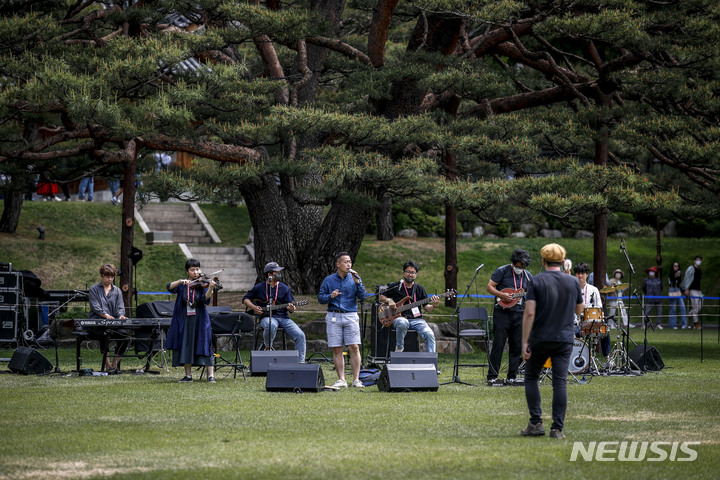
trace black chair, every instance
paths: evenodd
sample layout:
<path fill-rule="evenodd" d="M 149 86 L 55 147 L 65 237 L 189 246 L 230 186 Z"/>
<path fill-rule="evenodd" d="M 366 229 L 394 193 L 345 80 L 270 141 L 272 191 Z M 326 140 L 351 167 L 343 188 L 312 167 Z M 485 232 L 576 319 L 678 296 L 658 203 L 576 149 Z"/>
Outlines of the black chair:
<path fill-rule="evenodd" d="M 241 372 L 245 381 L 247 367 L 243 363 L 240 352 L 241 342 L 243 335 L 250 334 L 252 335 L 254 331 L 254 321 L 252 317 L 246 313 L 234 312 L 218 312 L 211 316 L 211 324 L 214 355 L 214 366 L 216 370 L 226 367 L 233 367 L 233 378 L 236 378 L 237 372 Z M 230 352 L 234 352 L 234 359 L 229 359 L 223 356 L 221 350 L 230 343 L 231 348 Z"/>
<path fill-rule="evenodd" d="M 456 351 L 454 371 L 454 375 L 458 375 L 459 367 L 488 367 L 490 363 L 470 364 L 461 364 L 459 361 L 459 352 L 461 339 L 466 338 L 478 338 L 482 339 L 485 345 L 486 359 L 489 351 L 489 317 L 487 309 L 483 307 L 466 307 L 460 309 L 458 315 L 458 322 L 457 326 L 458 330 L 456 337 Z M 476 323 L 478 328 L 473 328 L 460 330 L 460 322 Z"/>

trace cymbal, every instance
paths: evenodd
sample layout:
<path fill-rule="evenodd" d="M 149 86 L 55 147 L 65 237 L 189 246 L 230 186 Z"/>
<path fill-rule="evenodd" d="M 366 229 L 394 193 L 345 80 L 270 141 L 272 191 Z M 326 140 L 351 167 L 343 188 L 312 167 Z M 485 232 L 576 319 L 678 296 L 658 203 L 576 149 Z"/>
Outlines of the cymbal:
<path fill-rule="evenodd" d="M 623 290 L 628 288 L 630 286 L 629 283 L 620 283 L 613 286 L 609 286 L 599 290 L 599 292 L 604 294 L 607 293 L 613 293 L 619 290 Z"/>

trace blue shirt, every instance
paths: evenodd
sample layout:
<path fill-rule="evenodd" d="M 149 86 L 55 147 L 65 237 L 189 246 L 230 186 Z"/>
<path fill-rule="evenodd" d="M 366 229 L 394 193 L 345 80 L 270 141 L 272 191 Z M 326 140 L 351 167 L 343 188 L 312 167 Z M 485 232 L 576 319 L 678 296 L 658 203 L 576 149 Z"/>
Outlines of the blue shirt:
<path fill-rule="evenodd" d="M 349 272 L 343 280 L 337 272 L 326 277 L 322 283 L 318 295 L 318 301 L 322 304 L 329 304 L 328 311 L 333 310 L 340 310 L 350 312 L 357 312 L 357 300 L 364 300 L 367 295 L 365 288 L 361 280 L 357 285 Z M 331 299 L 331 293 L 336 289 L 343 293 Z"/>

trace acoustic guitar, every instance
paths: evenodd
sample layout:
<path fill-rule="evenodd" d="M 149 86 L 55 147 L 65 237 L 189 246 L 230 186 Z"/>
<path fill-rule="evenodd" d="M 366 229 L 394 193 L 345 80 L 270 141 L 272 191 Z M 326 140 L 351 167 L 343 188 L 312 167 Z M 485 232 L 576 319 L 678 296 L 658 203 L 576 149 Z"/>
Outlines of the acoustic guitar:
<path fill-rule="evenodd" d="M 388 327 L 392 325 L 396 318 L 400 316 L 402 312 L 411 309 L 415 307 L 424 305 L 432 302 L 432 295 L 424 299 L 414 302 L 406 304 L 406 302 L 412 298 L 407 296 L 395 304 L 395 308 L 391 308 L 387 303 L 381 304 L 378 308 L 378 320 L 383 326 Z M 437 296 L 441 298 L 448 297 L 448 298 L 455 297 L 457 293 L 454 289 L 450 289 L 442 294 Z"/>
<path fill-rule="evenodd" d="M 516 289 L 508 288 L 499 291 L 502 293 L 506 293 L 512 295 L 512 300 L 508 301 L 502 300 L 496 296 L 498 304 L 504 308 L 511 308 L 519 302 L 521 298 L 525 297 L 526 293 L 522 288 Z"/>
<path fill-rule="evenodd" d="M 280 309 L 285 308 L 292 304 L 297 307 L 306 305 L 310 302 L 307 300 L 297 300 L 297 301 L 289 303 L 272 305 L 272 311 L 276 311 Z M 264 314 L 270 312 L 270 308 L 265 300 L 258 299 L 254 299 L 250 301 L 258 307 L 262 308 Z M 254 310 L 247 308 L 246 312 L 250 314 L 256 314 Z"/>

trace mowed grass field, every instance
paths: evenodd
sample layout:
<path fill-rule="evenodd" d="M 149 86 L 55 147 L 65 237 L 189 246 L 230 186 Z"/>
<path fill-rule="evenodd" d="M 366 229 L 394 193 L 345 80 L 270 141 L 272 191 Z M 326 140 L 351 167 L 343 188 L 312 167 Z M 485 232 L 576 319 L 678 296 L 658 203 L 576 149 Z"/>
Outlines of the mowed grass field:
<path fill-rule="evenodd" d="M 180 385 L 181 368 L 144 375 L 126 374 L 100 377 L 0 375 L 0 479 L 78 478 L 151 479 L 245 478 L 372 479 L 416 479 L 539 478 L 565 479 L 676 478 L 715 479 L 719 470 L 720 348 L 715 330 L 704 330 L 704 361 L 700 361 L 700 331 L 649 331 L 649 344 L 657 347 L 667 367 L 641 376 L 588 377 L 589 384 L 568 383 L 569 405 L 564 440 L 520 437 L 528 417 L 523 387 L 445 385 L 436 392 L 384 393 L 373 387 L 316 393 L 266 393 L 264 377 L 232 378 L 228 369 L 218 371 L 218 384 L 197 381 Z M 636 462 L 570 460 L 574 442 L 627 442 L 699 442 L 688 447 L 698 453 L 693 462 L 644 460 Z M 485 369 L 465 368 L 460 371 L 461 380 L 481 385 Z M 544 417 L 549 430 L 551 382 L 547 379 L 542 386 Z M 62 348 L 60 369 L 67 373 L 74 368 L 74 349 Z M 453 355 L 441 355 L 441 382 L 451 380 Z M 99 368 L 98 352 L 83 349 L 84 366 Z M 336 379 L 329 364 L 322 365 L 327 384 Z M 140 368 L 142 362 L 125 358 L 124 369 Z M 632 329 L 633 340 L 642 344 L 642 330 Z M 42 351 L 53 362 L 53 349 Z M 0 356 L 10 356 L 12 351 L 0 351 Z M 675 459 L 689 457 L 679 451 Z M 662 446 L 669 455 L 672 445 Z M 603 456 L 617 459 L 617 453 Z M 249 351 L 242 355 L 249 362 Z"/>

